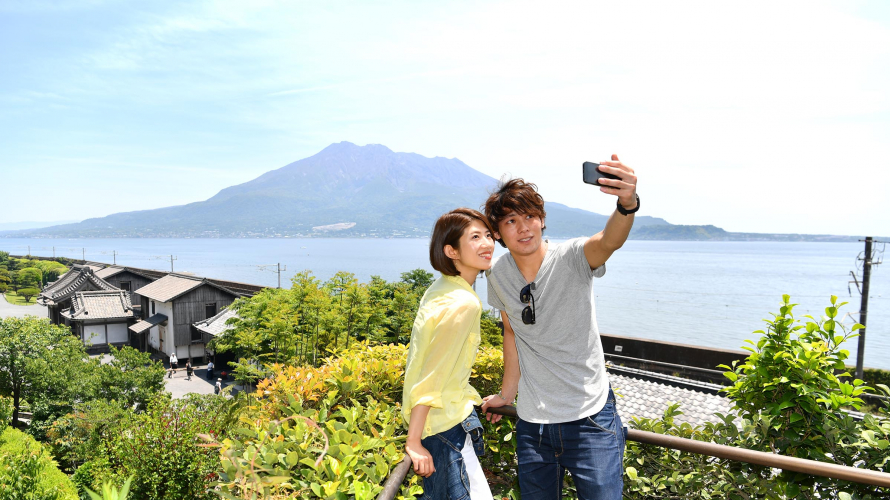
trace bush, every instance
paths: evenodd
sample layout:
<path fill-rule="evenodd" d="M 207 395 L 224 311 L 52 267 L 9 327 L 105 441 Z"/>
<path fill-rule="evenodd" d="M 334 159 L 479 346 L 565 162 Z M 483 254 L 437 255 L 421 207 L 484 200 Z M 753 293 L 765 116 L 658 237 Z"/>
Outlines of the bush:
<path fill-rule="evenodd" d="M 403 457 L 404 436 L 400 436 L 401 416 L 399 407 L 371 400 L 366 407 L 355 401 L 348 407 L 342 406 L 335 412 L 329 412 L 329 405 L 337 396 L 333 395 L 316 409 L 305 409 L 296 398 L 290 398 L 290 404 L 277 410 L 282 419 L 257 418 L 246 422 L 232 434 L 238 437 L 219 442 L 207 435 L 208 447 L 220 448 L 223 471 L 218 484 L 226 498 L 289 498 L 314 498 L 325 499 L 353 497 L 357 500 L 372 500 L 381 492 L 383 482 L 393 468 Z M 415 477 L 402 487 L 402 498 L 412 499 L 421 492 Z"/>
<path fill-rule="evenodd" d="M 18 500 L 22 499 L 35 500 L 76 500 L 78 496 L 71 480 L 61 472 L 53 461 L 40 445 L 29 436 L 13 428 L 7 428 L 0 436 L 0 500 Z"/>
<path fill-rule="evenodd" d="M 207 492 L 219 469 L 219 456 L 215 450 L 199 446 L 198 434 L 218 436 L 227 431 L 230 415 L 230 404 L 226 398 L 214 395 L 202 396 L 192 394 L 183 399 L 171 400 L 161 397 L 152 402 L 144 414 L 132 415 L 106 445 L 108 460 L 118 482 L 132 476 L 133 480 L 131 490 L 134 498 L 149 498 L 163 500 L 187 500 L 216 498 Z"/>
<path fill-rule="evenodd" d="M 2 434 L 9 424 L 10 424 L 14 407 L 12 398 L 0 396 L 0 434 Z"/>
<path fill-rule="evenodd" d="M 677 405 L 670 406 L 661 420 L 633 419 L 632 426 L 644 430 L 767 452 L 887 472 L 890 468 L 890 412 L 886 407 L 878 409 L 878 418 L 867 414 L 861 422 L 854 421 L 842 407 L 857 408 L 863 403 L 858 396 L 870 390 L 861 380 L 849 381 L 849 373 L 842 373 L 848 352 L 839 347 L 862 326 L 854 324 L 849 330 L 836 319 L 841 305 L 834 296 L 821 319 L 805 316 L 804 324 L 794 318 L 791 298 L 785 294 L 778 314 L 767 320 L 768 326 L 758 341 L 745 349 L 751 352 L 748 359 L 724 373 L 735 385 L 725 389 L 740 417 L 719 415 L 722 423 L 695 427 L 686 424 L 676 425 L 672 419 L 680 413 Z M 843 481 L 789 472 L 774 472 L 767 468 L 629 442 L 625 453 L 626 476 L 625 497 L 633 499 L 667 498 L 794 499 L 830 498 L 872 500 L 887 498 L 888 490 Z M 890 393 L 886 386 L 879 386 L 882 392 Z"/>
<path fill-rule="evenodd" d="M 240 452 L 253 446 L 258 450 L 267 445 L 259 443 L 260 436 L 273 437 L 293 432 L 291 427 L 312 429 L 312 422 L 298 423 L 305 417 L 317 423 L 335 443 L 346 438 L 331 433 L 331 426 L 348 431 L 356 442 L 389 436 L 393 450 L 372 440 L 381 459 L 391 467 L 402 459 L 406 427 L 399 414 L 407 352 L 405 345 L 380 345 L 371 347 L 365 343 L 354 346 L 339 357 L 327 358 L 319 368 L 271 365 L 272 376 L 257 385 L 253 427 L 236 431 L 237 436 L 246 433 L 256 438 L 223 444 L 223 450 L 235 457 L 245 456 Z M 327 471 L 301 472 L 311 476 L 299 476 L 296 471 L 258 452 L 252 468 L 224 456 L 226 486 L 231 493 L 245 495 L 268 488 L 269 494 L 295 494 L 319 496 L 312 486 L 313 481 L 319 485 L 322 497 L 333 491 L 363 499 L 365 494 L 375 496 L 380 487 L 370 469 L 381 466 L 377 461 L 348 454 L 356 464 L 351 468 L 367 467 L 366 475 L 350 476 L 334 486 Z M 488 454 L 480 459 L 483 467 L 495 475 L 491 480 L 495 489 L 499 486 L 509 490 L 516 476 L 514 420 L 503 419 L 495 425 L 483 420 Z M 503 374 L 501 349 L 484 347 L 479 350 L 470 383 L 483 395 L 498 392 Z M 420 492 L 417 478 L 412 477 L 402 488 L 400 496 L 411 499 Z M 300 460 L 314 460 L 320 452 L 312 456 L 305 454 L 309 441 L 302 441 Z M 292 422 L 285 430 L 270 424 L 275 420 Z M 281 485 L 271 485 L 272 477 L 280 477 Z M 332 458 L 347 460 L 334 452 L 329 452 Z M 364 421 L 370 418 L 378 423 L 371 425 Z M 287 454 L 283 451 L 274 451 L 273 455 Z"/>

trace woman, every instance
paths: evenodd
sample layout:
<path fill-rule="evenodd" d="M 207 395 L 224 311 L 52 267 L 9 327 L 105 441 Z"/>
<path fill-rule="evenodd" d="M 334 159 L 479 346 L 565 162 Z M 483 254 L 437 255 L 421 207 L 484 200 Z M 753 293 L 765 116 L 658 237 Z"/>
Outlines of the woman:
<path fill-rule="evenodd" d="M 472 287 L 479 273 L 490 268 L 494 242 L 491 229 L 485 217 L 475 209 L 459 208 L 441 216 L 435 225 L 430 245 L 430 262 L 443 275 L 429 287 L 421 300 L 413 327 L 407 361 L 403 394 L 403 417 L 408 424 L 406 451 L 412 460 L 416 473 L 424 478 L 424 499 L 471 498 L 475 500 L 491 499 L 492 496 L 477 457 L 484 449 L 481 424 L 473 407 L 482 403 L 479 394 L 468 384 L 480 339 L 480 321 L 482 304 Z"/>

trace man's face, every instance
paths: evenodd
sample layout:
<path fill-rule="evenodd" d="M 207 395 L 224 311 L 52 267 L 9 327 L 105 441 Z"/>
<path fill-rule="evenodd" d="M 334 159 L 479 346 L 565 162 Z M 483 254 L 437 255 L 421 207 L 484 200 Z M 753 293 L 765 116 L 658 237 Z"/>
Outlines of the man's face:
<path fill-rule="evenodd" d="M 543 223 L 542 219 L 536 216 L 512 212 L 499 221 L 497 231 L 496 237 L 502 239 L 511 253 L 519 255 L 529 255 L 534 253 L 540 249 L 542 241 Z"/>

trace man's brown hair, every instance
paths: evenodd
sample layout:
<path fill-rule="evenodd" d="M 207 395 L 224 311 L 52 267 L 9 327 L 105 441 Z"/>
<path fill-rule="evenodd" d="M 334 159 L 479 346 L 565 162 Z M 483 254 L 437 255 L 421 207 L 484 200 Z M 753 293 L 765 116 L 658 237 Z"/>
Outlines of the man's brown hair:
<path fill-rule="evenodd" d="M 546 215 L 543 197 L 538 193 L 536 184 L 525 182 L 521 177 L 501 183 L 496 191 L 490 194 L 483 207 L 490 226 L 497 231 L 499 222 L 511 213 L 536 216 L 544 222 Z M 502 239 L 497 239 L 502 247 L 507 247 Z"/>
<path fill-rule="evenodd" d="M 449 245 L 456 250 L 460 250 L 460 239 L 466 229 L 475 219 L 480 222 L 493 234 L 490 224 L 484 215 L 478 211 L 468 208 L 458 208 L 440 216 L 434 227 L 430 243 L 430 262 L 433 268 L 444 275 L 455 276 L 460 274 L 455 265 L 453 260 L 445 254 L 444 246 Z"/>

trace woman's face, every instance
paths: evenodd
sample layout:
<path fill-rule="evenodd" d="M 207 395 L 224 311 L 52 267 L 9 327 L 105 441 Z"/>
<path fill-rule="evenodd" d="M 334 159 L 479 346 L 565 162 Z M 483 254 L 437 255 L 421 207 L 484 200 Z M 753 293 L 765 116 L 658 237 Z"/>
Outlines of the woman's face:
<path fill-rule="evenodd" d="M 474 275 L 484 270 L 490 269 L 492 256 L 494 248 L 494 240 L 492 234 L 483 223 L 474 219 L 471 224 L 466 227 L 460 238 L 459 248 L 454 249 L 455 253 L 449 256 L 454 260 L 455 266 L 462 276 L 466 273 Z"/>

